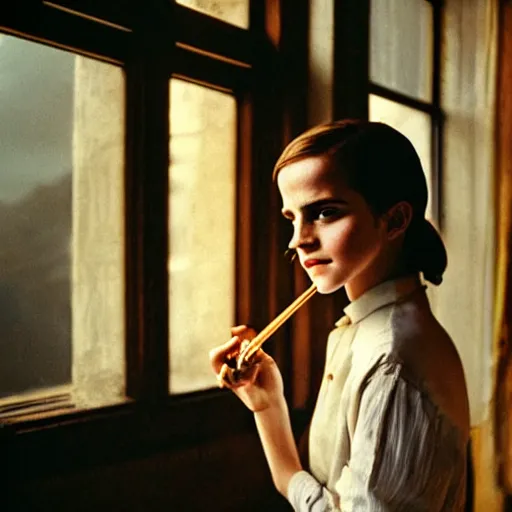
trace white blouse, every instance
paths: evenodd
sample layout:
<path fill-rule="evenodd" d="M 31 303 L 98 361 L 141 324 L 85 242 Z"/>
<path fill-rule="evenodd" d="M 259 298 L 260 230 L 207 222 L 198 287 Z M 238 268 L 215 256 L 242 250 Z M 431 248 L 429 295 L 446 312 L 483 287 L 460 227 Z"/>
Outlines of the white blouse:
<path fill-rule="evenodd" d="M 296 512 L 337 511 L 459 511 L 464 509 L 466 478 L 466 452 L 469 435 L 469 408 L 463 368 L 454 344 L 431 312 L 424 288 L 417 278 L 410 277 L 384 283 L 370 290 L 347 307 L 344 316 L 329 335 L 324 376 L 311 424 L 309 444 L 310 473 L 302 471 L 293 475 L 288 488 L 288 498 Z"/>

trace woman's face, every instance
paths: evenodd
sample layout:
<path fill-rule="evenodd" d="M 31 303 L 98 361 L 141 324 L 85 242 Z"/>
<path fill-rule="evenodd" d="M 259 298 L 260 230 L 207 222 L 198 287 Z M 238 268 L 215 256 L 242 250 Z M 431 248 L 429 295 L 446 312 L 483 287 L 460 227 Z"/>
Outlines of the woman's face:
<path fill-rule="evenodd" d="M 388 242 L 386 224 L 382 218 L 376 218 L 363 197 L 357 192 L 348 187 L 341 172 L 331 169 L 331 162 L 326 156 L 306 158 L 288 165 L 279 171 L 277 182 L 283 203 L 282 214 L 293 223 L 293 235 L 288 247 L 296 250 L 301 264 L 320 293 L 331 293 L 345 285 L 349 298 L 353 300 L 370 288 L 379 283 L 388 267 L 386 257 Z"/>

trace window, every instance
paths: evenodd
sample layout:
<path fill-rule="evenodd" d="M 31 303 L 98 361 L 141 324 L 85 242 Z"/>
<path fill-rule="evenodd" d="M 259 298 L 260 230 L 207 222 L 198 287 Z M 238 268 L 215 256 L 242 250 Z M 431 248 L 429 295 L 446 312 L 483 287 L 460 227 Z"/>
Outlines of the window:
<path fill-rule="evenodd" d="M 429 203 L 427 207 L 427 217 L 434 222 L 439 222 L 439 214 L 440 148 L 442 117 L 440 105 L 440 6 L 438 1 L 416 0 L 372 0 L 370 4 L 370 54 L 369 116 L 372 121 L 386 122 L 406 135 L 411 141 L 417 150 L 425 172 L 429 191 Z"/>
<path fill-rule="evenodd" d="M 140 403 L 182 404 L 191 393 L 217 388 L 207 360 L 209 349 L 228 339 L 234 322 L 266 322 L 268 311 L 254 295 L 255 283 L 269 273 L 267 259 L 253 254 L 255 246 L 265 255 L 269 244 L 265 232 L 259 232 L 251 214 L 270 203 L 271 165 L 279 148 L 263 148 L 262 130 L 277 141 L 278 122 L 256 123 L 258 116 L 280 117 L 277 108 L 266 113 L 267 90 L 256 86 L 271 75 L 267 63 L 275 49 L 262 38 L 264 9 L 256 6 L 250 13 L 258 21 L 250 32 L 248 1 L 152 3 L 141 13 L 137 6 L 120 11 L 107 3 L 60 1 L 42 3 L 36 10 L 41 22 L 31 26 L 24 12 L 2 21 L 0 39 L 1 87 L 8 89 L 0 106 L 4 135 L 0 143 L 0 157 L 10 164 L 0 172 L 1 205 L 7 223 L 0 258 L 0 297 L 5 305 L 0 316 L 6 335 L 1 343 L 0 420 L 15 424 L 65 413 Z M 256 179 L 256 167 L 268 170 L 268 180 Z"/>
<path fill-rule="evenodd" d="M 0 412 L 17 412 L 16 402 L 34 411 L 51 403 L 57 407 L 116 403 L 124 398 L 123 181 L 123 77 L 119 67 L 4 34 L 0 38 L 1 85 L 4 101 L 0 101 L 0 158 L 3 163 L 0 179 L 2 218 L 5 224 L 1 232 L 0 286 L 3 303 L 0 316 L 3 335 L 0 350 Z"/>
<path fill-rule="evenodd" d="M 432 100 L 433 38 L 433 5 L 427 0 L 372 0 L 370 14 L 370 77 L 373 82 L 407 96 L 428 102 Z"/>

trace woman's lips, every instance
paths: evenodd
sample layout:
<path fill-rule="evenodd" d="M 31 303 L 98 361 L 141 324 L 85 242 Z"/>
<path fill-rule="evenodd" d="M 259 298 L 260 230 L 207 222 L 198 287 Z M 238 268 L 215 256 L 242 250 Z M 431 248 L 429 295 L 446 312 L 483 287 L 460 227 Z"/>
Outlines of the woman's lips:
<path fill-rule="evenodd" d="M 331 262 L 331 260 L 319 259 L 308 259 L 304 261 L 304 266 L 307 268 L 311 268 L 315 266 L 327 264 Z"/>

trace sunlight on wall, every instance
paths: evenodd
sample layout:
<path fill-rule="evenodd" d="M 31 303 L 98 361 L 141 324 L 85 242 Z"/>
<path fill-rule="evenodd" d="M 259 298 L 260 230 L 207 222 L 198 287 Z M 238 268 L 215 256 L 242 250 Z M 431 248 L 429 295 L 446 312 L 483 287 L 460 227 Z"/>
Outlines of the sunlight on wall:
<path fill-rule="evenodd" d="M 73 358 L 72 371 L 75 403 L 79 406 L 90 407 L 109 404 L 124 400 L 124 324 L 124 210 L 123 206 L 124 182 L 124 80 L 121 68 L 76 55 L 75 62 L 75 87 L 73 133 L 73 173 L 72 320 L 72 346 Z"/>
<path fill-rule="evenodd" d="M 234 322 L 235 279 L 236 145 L 236 102 L 233 96 L 180 80 L 172 79 L 170 87 L 171 108 L 170 115 L 171 136 L 170 199 L 169 319 L 170 393 L 182 393 L 216 386 L 216 380 L 208 360 L 208 350 L 230 339 L 230 329 Z"/>

